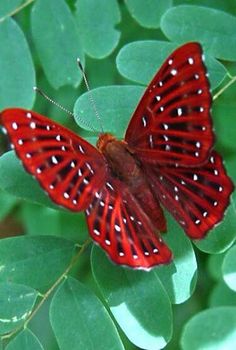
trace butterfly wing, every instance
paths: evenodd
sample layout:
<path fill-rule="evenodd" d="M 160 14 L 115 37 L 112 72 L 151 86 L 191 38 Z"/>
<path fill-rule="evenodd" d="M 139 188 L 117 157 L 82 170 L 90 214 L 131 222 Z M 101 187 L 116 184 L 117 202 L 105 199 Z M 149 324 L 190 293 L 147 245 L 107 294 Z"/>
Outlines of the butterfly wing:
<path fill-rule="evenodd" d="M 229 204 L 229 198 L 234 188 L 233 183 L 227 175 L 221 158 L 214 150 L 211 154 L 207 163 L 200 167 L 195 168 L 173 167 L 158 167 L 150 165 L 144 165 L 145 171 L 149 174 L 148 178 L 154 191 L 162 204 L 167 208 L 183 228 L 188 236 L 194 239 L 200 239 L 204 237 L 206 233 L 222 220 L 225 210 Z"/>
<path fill-rule="evenodd" d="M 97 149 L 81 138 L 66 128 L 47 118 L 34 112 L 16 108 L 4 110 L 0 116 L 0 121 L 8 134 L 17 154 L 23 163 L 28 172 L 32 174 L 38 181 L 54 202 L 73 211 L 78 211 L 86 209 L 94 196 L 94 193 L 100 190 L 104 184 L 107 172 L 105 159 Z"/>
<path fill-rule="evenodd" d="M 139 268 L 148 269 L 155 265 L 168 263 L 171 259 L 171 252 L 161 239 L 151 222 L 130 192 L 127 186 L 123 183 L 110 175 L 109 179 L 100 193 L 97 193 L 92 202 L 85 212 L 90 233 L 92 237 L 108 254 L 112 260 L 116 263 L 129 266 L 133 268 Z"/>
<path fill-rule="evenodd" d="M 151 163 L 166 164 L 171 165 L 194 166 L 203 163 L 207 158 L 212 147 L 214 139 L 211 120 L 210 111 L 212 99 L 210 92 L 210 88 L 203 59 L 201 46 L 197 43 L 189 43 L 180 47 L 169 56 L 155 76 L 149 85 L 139 103 L 133 115 L 126 132 L 125 139 L 141 160 Z"/>

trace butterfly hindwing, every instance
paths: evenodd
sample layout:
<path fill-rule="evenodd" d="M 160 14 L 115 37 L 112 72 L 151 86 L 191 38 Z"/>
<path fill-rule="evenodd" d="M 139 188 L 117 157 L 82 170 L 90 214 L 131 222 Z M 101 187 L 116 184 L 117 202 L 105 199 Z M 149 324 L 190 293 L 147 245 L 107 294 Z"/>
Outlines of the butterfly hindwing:
<path fill-rule="evenodd" d="M 104 158 L 98 150 L 83 139 L 66 128 L 47 118 L 34 112 L 16 108 L 3 111 L 0 116 L 1 121 L 8 134 L 17 154 L 25 167 L 38 181 L 54 202 L 67 208 L 74 211 L 79 211 L 87 208 L 93 197 L 95 192 L 99 190 L 103 186 L 106 176 L 106 163 Z M 99 176 L 95 175 L 99 172 Z"/>
<path fill-rule="evenodd" d="M 226 173 L 221 157 L 214 151 L 210 155 L 208 162 L 200 167 L 195 168 L 173 167 L 158 167 L 150 165 L 145 166 L 146 170 L 149 174 L 149 180 L 152 185 L 153 190 L 156 194 L 163 205 L 167 208 L 177 221 L 183 228 L 188 236 L 194 239 L 200 239 L 204 237 L 209 230 L 213 228 L 216 224 L 222 220 L 225 210 L 229 204 L 229 199 L 234 187 L 232 182 Z"/>
<path fill-rule="evenodd" d="M 141 160 L 150 163 L 155 163 L 171 165 L 194 166 L 202 163 L 206 160 L 213 145 L 214 138 L 212 130 L 212 125 L 210 111 L 212 99 L 206 69 L 204 64 L 201 46 L 197 43 L 189 43 L 180 47 L 169 56 L 155 76 L 149 85 L 139 103 L 131 119 L 126 132 L 125 139 Z"/>
<path fill-rule="evenodd" d="M 105 250 L 113 261 L 119 264 L 126 265 L 135 268 L 142 268 L 147 269 L 155 265 L 168 263 L 171 259 L 171 252 L 165 244 L 136 200 L 130 192 L 127 186 L 117 179 L 113 179 L 111 175 L 100 193 L 97 192 L 93 201 L 86 211 L 87 221 L 90 234 L 95 241 Z"/>

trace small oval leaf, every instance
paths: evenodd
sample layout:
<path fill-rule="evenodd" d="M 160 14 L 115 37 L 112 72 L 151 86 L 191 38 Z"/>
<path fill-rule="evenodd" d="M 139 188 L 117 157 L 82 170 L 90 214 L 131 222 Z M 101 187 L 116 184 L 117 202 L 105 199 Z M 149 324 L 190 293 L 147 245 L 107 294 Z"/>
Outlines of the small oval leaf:
<path fill-rule="evenodd" d="M 232 350 L 236 348 L 236 307 L 215 307 L 201 312 L 197 314 L 188 321 L 185 326 L 182 334 L 181 341 L 181 348 L 184 350 L 190 350 L 209 349 L 220 350 L 225 349 Z"/>
<path fill-rule="evenodd" d="M 119 72 L 125 77 L 136 82 L 147 85 L 161 66 L 165 60 L 179 45 L 178 43 L 173 43 L 162 41 L 147 40 L 145 41 L 138 41 L 130 43 L 122 47 L 117 56 L 116 61 Z M 206 55 L 206 63 L 209 73 L 209 77 L 212 89 L 215 89 L 223 80 L 226 76 L 226 68 L 213 57 L 209 55 Z"/>
<path fill-rule="evenodd" d="M 169 9 L 163 16 L 161 20 L 161 28 L 165 35 L 171 40 L 181 43 L 189 41 L 198 41 L 202 43 L 207 52 L 208 52 L 213 56 L 220 59 L 232 61 L 236 61 L 236 40 L 235 36 L 236 28 L 236 17 L 222 11 L 206 7 L 190 5 L 181 5 Z"/>
<path fill-rule="evenodd" d="M 160 20 L 162 16 L 168 8 L 170 8 L 172 4 L 172 0 L 146 0 L 145 2 L 142 0 L 126 0 L 126 5 L 131 15 L 138 23 L 144 27 L 151 28 L 158 28 L 160 25 Z"/>
<path fill-rule="evenodd" d="M 32 88 L 35 84 L 35 73 L 30 51 L 24 34 L 15 21 L 9 18 L 0 23 L 0 40 L 1 44 L 0 61 L 0 110 L 10 106 L 31 108 L 35 98 L 35 94 Z"/>
<path fill-rule="evenodd" d="M 103 58 L 107 56 L 114 50 L 117 45 L 119 41 L 120 36 L 120 32 L 115 29 L 115 26 L 119 23 L 121 18 L 119 8 L 116 0 L 98 0 L 89 0 L 91 1 L 84 0 L 80 0 L 76 2 L 76 19 L 79 32 L 83 48 L 88 55 L 95 58 Z M 91 19 L 91 13 L 96 14 Z"/>
<path fill-rule="evenodd" d="M 62 0 L 50 0 L 50 2 L 43 0 L 37 0 L 33 8 L 31 17 L 33 38 L 37 49 L 38 54 L 48 80 L 53 87 L 58 88 L 64 85 L 72 85 L 76 87 L 81 80 L 81 75 L 78 70 L 76 62 L 78 56 L 83 63 L 84 58 L 80 43 L 79 36 L 74 19 L 67 4 Z"/>

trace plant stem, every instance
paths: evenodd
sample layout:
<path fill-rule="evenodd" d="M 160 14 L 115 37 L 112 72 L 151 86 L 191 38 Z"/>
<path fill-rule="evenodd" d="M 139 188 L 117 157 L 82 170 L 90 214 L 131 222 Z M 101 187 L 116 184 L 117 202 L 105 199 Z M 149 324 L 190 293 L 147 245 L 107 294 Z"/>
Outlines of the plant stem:
<path fill-rule="evenodd" d="M 224 91 L 236 81 L 236 76 L 231 77 L 230 75 L 230 79 L 232 79 L 222 88 L 213 96 L 213 100 L 217 99 Z"/>
<path fill-rule="evenodd" d="M 43 296 L 41 300 L 26 320 L 23 326 L 21 325 L 15 329 L 10 333 L 3 336 L 2 335 L 2 339 L 7 339 L 14 335 L 15 334 L 22 328 L 26 328 L 28 324 L 39 310 L 44 303 L 51 294 L 55 289 L 67 275 L 71 269 L 75 264 L 80 256 L 84 251 L 91 241 L 91 240 L 92 239 L 88 238 L 81 247 L 77 254 L 73 256 L 70 263 L 65 270 L 54 283 L 50 288 Z"/>
<path fill-rule="evenodd" d="M 27 0 L 27 1 L 12 11 L 6 15 L 4 17 L 0 18 L 0 23 L 7 19 L 9 17 L 11 17 L 15 15 L 30 4 L 34 2 L 36 0 Z"/>

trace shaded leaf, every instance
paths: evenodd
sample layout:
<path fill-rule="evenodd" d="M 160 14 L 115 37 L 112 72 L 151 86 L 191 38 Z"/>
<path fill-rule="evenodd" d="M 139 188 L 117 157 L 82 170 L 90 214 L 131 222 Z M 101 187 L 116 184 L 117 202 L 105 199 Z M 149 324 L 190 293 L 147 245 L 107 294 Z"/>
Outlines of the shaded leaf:
<path fill-rule="evenodd" d="M 172 0 L 146 0 L 145 2 L 141 0 L 126 0 L 125 2 L 130 13 L 133 18 L 141 25 L 148 28 L 158 28 L 160 25 L 160 20 L 162 16 L 168 8 L 170 8 L 172 4 Z"/>
<path fill-rule="evenodd" d="M 0 23 L 4 16 L 8 15 L 20 5 L 23 1 L 24 0 L 13 0 L 9 1 L 2 1 L 0 4 Z"/>
<path fill-rule="evenodd" d="M 103 58 L 107 56 L 114 50 L 118 43 L 120 36 L 120 32 L 115 29 L 115 25 L 119 23 L 121 18 L 119 8 L 116 0 L 108 0 L 110 1 L 102 0 L 89 0 L 91 1 L 83 0 L 77 0 L 76 5 L 76 19 L 78 28 L 80 35 L 82 46 L 86 53 L 92 57 L 99 58 Z M 96 14 L 91 17 L 91 14 Z"/>
<path fill-rule="evenodd" d="M 13 282 L 27 285 L 38 290 L 43 291 L 53 284 L 58 277 L 62 274 L 68 265 L 73 255 L 74 249 L 74 243 L 65 239 L 48 236 L 39 236 L 35 237 L 21 237 L 7 238 L 0 240 L 0 282 Z"/>
<path fill-rule="evenodd" d="M 209 299 L 209 305 L 210 307 L 221 306 L 236 306 L 236 293 L 231 290 L 223 281 L 220 281 L 212 290 Z"/>
<path fill-rule="evenodd" d="M 130 341 L 140 348 L 147 349 L 161 349 L 167 344 L 171 337 L 172 333 L 172 314 L 170 302 L 167 294 L 157 275 L 153 270 L 149 272 L 128 269 L 114 264 L 110 261 L 102 250 L 94 245 L 92 252 L 91 260 L 93 273 L 95 279 L 111 311 L 117 322 Z"/>
<path fill-rule="evenodd" d="M 82 79 L 77 67 L 76 60 L 79 56 L 83 63 L 84 58 L 80 43 L 79 36 L 74 19 L 66 3 L 62 0 L 50 0 L 50 2 L 43 0 L 37 0 L 32 10 L 31 23 L 32 21 L 32 31 L 33 37 L 37 50 L 40 59 L 46 75 L 51 85 L 58 88 L 64 85 L 70 85 L 77 86 Z"/>
<path fill-rule="evenodd" d="M 165 214 L 167 219 L 168 225 L 168 234 L 164 235 L 163 238 L 164 240 L 173 252 L 173 260 L 171 264 L 160 266 L 154 269 L 155 272 L 158 276 L 169 295 L 171 302 L 175 304 L 179 304 L 189 299 L 193 292 L 194 291 L 197 279 L 196 277 L 197 271 L 197 264 L 194 251 L 190 240 L 184 233 L 181 227 L 177 225 L 175 220 L 166 212 Z"/>
<path fill-rule="evenodd" d="M 228 286 L 231 289 L 236 292 L 236 246 L 232 246 L 226 254 L 222 265 L 222 269 L 223 277 L 225 282 Z"/>
<path fill-rule="evenodd" d="M 9 282 L 1 282 L 0 285 L 0 334 L 2 335 L 11 331 L 24 324 L 25 321 L 31 312 L 33 308 L 38 294 L 37 291 L 27 286 L 13 283 Z"/>
<path fill-rule="evenodd" d="M 80 349 L 93 350 L 102 345 L 102 350 L 111 350 L 109 349 L 119 350 L 123 349 L 117 330 L 105 308 L 96 296 L 86 287 L 74 278 L 68 277 L 66 281 L 60 286 L 53 298 L 50 310 L 50 318 L 52 326 L 60 348 L 60 350 L 73 350 Z"/>
<path fill-rule="evenodd" d="M 34 101 L 35 95 L 33 88 L 35 84 L 35 73 L 31 56 L 27 42 L 23 32 L 15 21 L 9 18 L 0 23 L 0 40 L 1 44 L 0 61 L 0 110 L 10 106 L 18 107 L 17 106 L 28 108 L 32 107 Z"/>
<path fill-rule="evenodd" d="M 33 179 L 33 177 L 26 172 L 18 159 L 15 154 L 13 150 L 4 154 L 0 158 L 0 174 L 1 182 L 0 187 L 7 192 L 19 198 L 28 200 L 51 207 L 55 208 L 56 207 L 49 198 L 44 192 L 41 188 L 37 181 Z"/>
<path fill-rule="evenodd" d="M 43 350 L 43 346 L 40 343 L 37 337 L 28 329 L 24 329 L 24 330 L 17 334 L 17 336 L 10 341 L 5 349 L 6 350 Z"/>
<path fill-rule="evenodd" d="M 17 203 L 19 201 L 13 196 L 12 196 L 5 192 L 0 190 L 0 220 L 2 220 L 5 216 L 9 214 L 9 213 Z"/>
<path fill-rule="evenodd" d="M 116 58 L 117 67 L 120 73 L 125 77 L 136 82 L 147 85 L 166 59 L 179 45 L 178 43 L 173 43 L 162 41 L 156 41 L 146 40 L 144 41 L 136 41 L 123 46 Z M 206 63 L 209 73 L 209 77 L 212 89 L 216 88 L 223 80 L 226 75 L 226 71 L 225 67 L 210 55 L 206 55 Z"/>
<path fill-rule="evenodd" d="M 225 349 L 232 350 L 236 348 L 236 307 L 228 307 L 215 307 L 201 312 L 197 314 L 188 321 L 185 326 L 182 334 L 181 341 L 181 345 L 183 350 L 190 350 L 209 349 L 220 350 Z"/>
<path fill-rule="evenodd" d="M 198 41 L 202 43 L 207 52 L 208 52 L 213 56 L 217 58 L 232 61 L 236 61 L 236 39 L 235 35 L 236 27 L 236 17 L 219 10 L 199 6 L 189 5 L 181 5 L 169 9 L 163 16 L 161 20 L 161 28 L 165 35 L 171 40 L 181 43 L 189 41 Z"/>
<path fill-rule="evenodd" d="M 110 132 L 114 134 L 118 137 L 123 137 L 125 131 L 132 114 L 144 90 L 141 86 L 107 86 L 106 87 L 102 87 L 92 90 L 93 97 L 98 107 L 99 113 L 103 127 L 106 132 Z M 74 108 L 74 112 L 76 121 L 79 125 L 87 130 L 92 130 L 86 123 L 90 124 L 97 131 L 101 131 L 101 127 L 96 117 L 89 98 L 89 93 L 87 92 L 78 98 Z M 80 119 L 77 118 L 79 114 Z"/>

